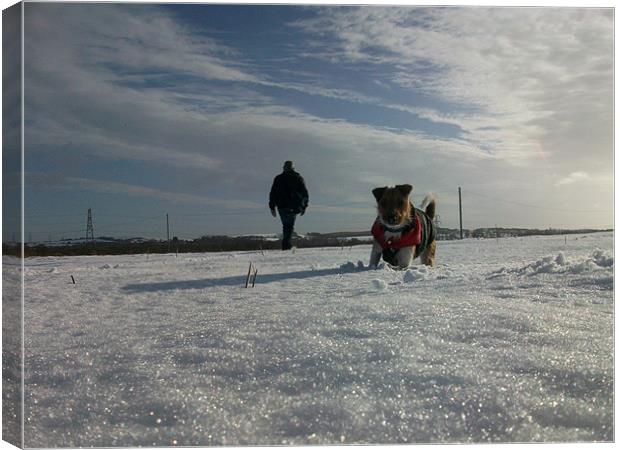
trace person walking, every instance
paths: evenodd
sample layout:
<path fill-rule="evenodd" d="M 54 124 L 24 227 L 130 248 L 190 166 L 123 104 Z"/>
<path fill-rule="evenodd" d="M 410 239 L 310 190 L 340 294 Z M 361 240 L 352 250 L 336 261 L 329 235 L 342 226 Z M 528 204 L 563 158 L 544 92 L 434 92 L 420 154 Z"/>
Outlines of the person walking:
<path fill-rule="evenodd" d="M 283 168 L 283 172 L 275 177 L 271 189 L 269 197 L 269 206 L 272 216 L 276 218 L 276 208 L 277 208 L 283 227 L 282 250 L 288 250 L 292 248 L 291 239 L 297 214 L 304 215 L 308 205 L 309 195 L 303 178 L 295 169 L 292 161 L 285 161 Z"/>

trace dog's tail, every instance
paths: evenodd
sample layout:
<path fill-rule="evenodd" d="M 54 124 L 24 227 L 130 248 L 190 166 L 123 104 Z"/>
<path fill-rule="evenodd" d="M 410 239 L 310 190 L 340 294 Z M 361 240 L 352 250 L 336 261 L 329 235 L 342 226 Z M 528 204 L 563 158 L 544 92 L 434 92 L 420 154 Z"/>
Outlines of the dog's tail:
<path fill-rule="evenodd" d="M 428 193 L 425 197 L 421 205 L 421 210 L 422 208 L 430 219 L 434 219 L 435 215 L 436 204 L 436 200 L 433 194 L 432 193 Z"/>

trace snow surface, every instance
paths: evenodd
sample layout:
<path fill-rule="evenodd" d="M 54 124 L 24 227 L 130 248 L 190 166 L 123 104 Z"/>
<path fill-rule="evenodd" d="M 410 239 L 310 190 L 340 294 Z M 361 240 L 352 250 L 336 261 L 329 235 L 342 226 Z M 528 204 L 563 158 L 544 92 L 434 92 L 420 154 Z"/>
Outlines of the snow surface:
<path fill-rule="evenodd" d="M 398 272 L 384 265 L 374 271 L 367 268 L 370 246 L 227 253 L 27 258 L 26 264 L 25 345 L 25 438 L 27 447 L 316 444 L 613 441 L 613 274 L 612 233 L 562 236 L 452 241 L 438 242 L 436 268 L 414 265 Z M 250 261 L 258 268 L 255 288 L 243 288 Z"/>

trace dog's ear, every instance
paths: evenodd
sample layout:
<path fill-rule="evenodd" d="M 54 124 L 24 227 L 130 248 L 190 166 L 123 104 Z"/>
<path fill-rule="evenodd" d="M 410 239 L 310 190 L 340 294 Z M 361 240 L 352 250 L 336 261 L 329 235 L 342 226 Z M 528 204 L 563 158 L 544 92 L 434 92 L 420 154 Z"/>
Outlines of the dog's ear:
<path fill-rule="evenodd" d="M 378 201 L 382 198 L 384 193 L 387 188 L 388 187 L 379 187 L 372 190 L 372 193 L 377 201 Z"/>
<path fill-rule="evenodd" d="M 404 197 L 408 197 L 411 192 L 413 188 L 412 185 L 406 184 L 402 184 L 404 185 L 396 185 L 395 187 Z"/>

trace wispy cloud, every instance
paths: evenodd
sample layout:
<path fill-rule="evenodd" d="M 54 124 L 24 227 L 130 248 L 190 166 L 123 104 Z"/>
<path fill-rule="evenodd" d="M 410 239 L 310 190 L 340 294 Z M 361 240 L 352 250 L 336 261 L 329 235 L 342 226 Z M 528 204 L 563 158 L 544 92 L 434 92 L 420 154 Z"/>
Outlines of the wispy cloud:
<path fill-rule="evenodd" d="M 237 51 L 207 38 L 190 37 L 185 29 L 157 9 L 140 9 L 139 15 L 132 9 L 113 7 L 97 8 L 98 14 L 87 14 L 94 5 L 72 8 L 68 13 L 55 5 L 40 5 L 26 16 L 32 30 L 27 41 L 29 60 L 33 62 L 27 75 L 30 94 L 27 99 L 33 125 L 29 130 L 32 146 L 70 143 L 104 158 L 122 157 L 179 166 L 222 167 L 216 155 L 204 156 L 205 132 L 221 113 L 238 112 L 239 116 L 250 118 L 249 113 L 274 117 L 274 99 L 251 90 L 248 86 L 267 87 L 300 92 L 309 95 L 361 104 L 380 105 L 386 108 L 402 111 L 441 123 L 452 123 L 439 114 L 401 105 L 385 103 L 380 98 L 349 89 L 322 86 L 313 81 L 281 81 L 262 75 L 248 63 L 240 63 L 242 58 Z M 294 127 L 304 128 L 316 121 L 292 107 L 278 109 L 289 125 L 293 118 L 301 122 Z M 476 147 L 464 141 L 448 142 L 440 138 L 435 144 L 439 143 L 448 151 L 464 151 L 464 156 L 471 156 Z M 58 38 L 49 40 L 47 32 L 57 22 L 65 23 Z M 209 80 L 237 83 L 223 86 L 216 91 L 205 87 L 204 83 Z M 182 74 L 194 76 L 185 85 L 177 80 Z M 394 133 L 376 128 L 372 134 L 386 133 L 386 138 L 395 137 Z M 342 121 L 335 120 L 330 123 L 342 125 Z M 168 81 L 172 75 L 176 82 Z"/>
<path fill-rule="evenodd" d="M 265 204 L 241 200 L 223 200 L 202 195 L 174 192 L 138 185 L 111 181 L 77 177 L 68 177 L 61 174 L 55 174 L 31 172 L 25 174 L 28 185 L 32 187 L 42 187 L 52 189 L 58 189 L 73 190 L 77 189 L 106 194 L 115 194 L 145 198 L 152 198 L 169 202 L 178 203 L 178 202 L 195 205 L 224 207 L 232 209 L 236 208 L 251 209 L 265 209 Z"/>
<path fill-rule="evenodd" d="M 613 17 L 610 9 L 557 8 L 389 8 L 372 7 L 325 8 L 318 17 L 297 22 L 293 25 L 316 37 L 317 58 L 353 64 L 388 65 L 394 69 L 391 80 L 394 85 L 433 96 L 455 108 L 449 117 L 435 111 L 408 110 L 440 121 L 447 120 L 463 129 L 469 142 L 489 144 L 494 153 L 506 159 L 531 159 L 537 156 L 532 149 L 541 143 L 550 155 L 560 152 L 578 157 L 585 144 L 599 156 L 609 158 L 612 97 L 612 43 Z M 604 117 L 602 122 L 588 121 L 587 116 Z M 585 139 L 597 135 L 597 146 Z"/>
<path fill-rule="evenodd" d="M 591 177 L 588 173 L 584 172 L 571 172 L 568 176 L 564 177 L 555 182 L 555 186 L 565 186 L 571 184 L 582 184 L 586 183 L 591 184 L 598 184 L 609 185 L 613 184 L 613 180 L 609 177 Z"/>
<path fill-rule="evenodd" d="M 269 87 L 362 104 L 381 104 L 381 99 L 346 88 L 332 88 L 304 82 L 272 81 L 243 59 L 239 52 L 211 39 L 191 37 L 188 31 L 156 8 L 141 8 L 89 5 L 66 9 L 57 5 L 37 4 L 26 16 L 31 33 L 27 40 L 29 66 L 27 106 L 30 123 L 27 132 L 30 153 L 70 151 L 93 155 L 103 160 L 126 160 L 205 171 L 205 178 L 218 182 L 224 177 L 243 188 L 258 180 L 264 184 L 273 170 L 273 159 L 289 159 L 291 146 L 308 150 L 301 159 L 317 169 L 316 183 L 320 189 L 329 182 L 339 161 L 350 161 L 355 154 L 355 165 L 369 172 L 378 163 L 387 165 L 401 154 L 406 158 L 413 150 L 419 155 L 417 165 L 424 164 L 425 158 L 447 158 L 457 156 L 465 160 L 490 158 L 489 154 L 465 140 L 430 135 L 426 132 L 351 123 L 341 119 L 323 119 L 293 106 L 286 106 L 251 87 Z M 448 120 L 430 111 L 387 104 L 387 108 L 398 109 L 439 121 Z M 249 154 L 269 152 L 269 158 L 246 162 Z M 406 177 L 413 163 L 397 167 L 397 177 Z M 53 39 L 46 33 L 58 23 L 63 24 Z M 232 82 L 215 89 L 208 80 Z M 343 166 L 342 170 L 352 174 L 359 172 Z M 193 74 L 187 82 L 178 76 Z M 341 181 L 355 175 L 339 175 Z"/>
<path fill-rule="evenodd" d="M 572 184 L 589 179 L 590 178 L 588 174 L 584 172 L 574 172 L 572 173 L 566 177 L 561 179 L 554 184 L 557 186 L 561 186 L 565 185 Z"/>

